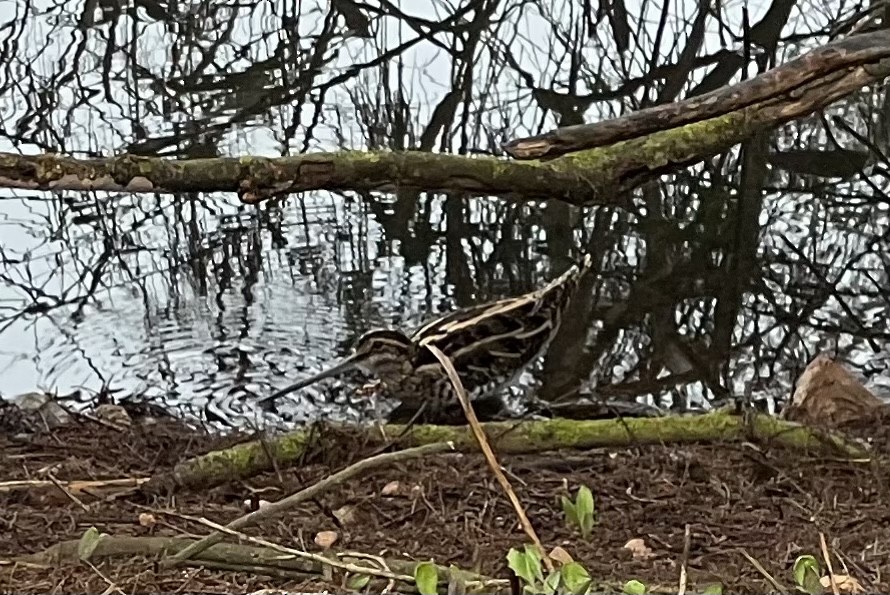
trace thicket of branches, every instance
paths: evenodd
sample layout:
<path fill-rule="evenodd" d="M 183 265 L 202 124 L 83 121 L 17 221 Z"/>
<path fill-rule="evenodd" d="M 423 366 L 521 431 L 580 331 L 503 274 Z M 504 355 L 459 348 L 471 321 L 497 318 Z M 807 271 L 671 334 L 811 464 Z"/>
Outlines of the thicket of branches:
<path fill-rule="evenodd" d="M 72 281 L 33 267 L 36 252 L 4 244 L 4 281 L 23 297 L 4 313 L 3 329 L 52 313 L 78 318 L 113 288 L 134 287 L 145 305 L 145 336 L 154 354 L 136 366 L 146 382 L 175 386 L 185 372 L 169 362 L 159 331 L 171 305 L 185 297 L 242 294 L 241 313 L 219 307 L 220 327 L 209 334 L 225 340 L 214 358 L 235 364 L 204 364 L 208 388 L 219 376 L 237 385 L 230 399 L 239 400 L 249 380 L 266 382 L 268 357 L 279 345 L 264 345 L 261 358 L 240 356 L 222 329 L 232 323 L 244 339 L 261 324 L 251 311 L 259 281 L 286 289 L 308 271 L 327 302 L 321 316 L 328 321 L 339 299 L 347 305 L 335 323 L 344 341 L 368 324 L 418 320 L 423 313 L 529 289 L 542 280 L 534 261 L 546 237 L 546 255 L 554 269 L 566 267 L 577 249 L 595 252 L 601 274 L 575 315 L 582 320 L 557 339 L 539 374 L 545 399 L 572 394 L 588 376 L 601 394 L 620 397 L 663 392 L 673 384 L 700 381 L 709 393 L 781 393 L 816 351 L 832 347 L 851 357 L 878 349 L 888 336 L 879 314 L 887 309 L 886 94 L 882 82 L 695 164 L 650 179 L 614 203 L 580 208 L 558 201 L 467 199 L 468 189 L 371 188 L 292 193 L 256 207 L 196 190 L 158 197 L 99 192 L 61 193 L 45 210 L 44 237 L 63 239 L 57 257 L 78 272 Z M 52 31 L 11 23 L 0 28 L 3 49 L 1 94 L 12 107 L 2 126 L 6 149 L 97 158 L 120 154 L 187 158 L 276 153 L 284 156 L 336 150 L 422 151 L 461 156 L 504 156 L 504 143 L 564 126 L 607 120 L 694 97 L 752 78 L 807 51 L 880 25 L 882 14 L 851 2 L 817 3 L 775 0 L 762 13 L 749 15 L 742 5 L 643 3 L 635 13 L 620 0 L 598 7 L 586 2 L 466 1 L 454 9 L 433 1 L 423 8 L 340 0 L 330 3 L 174 6 L 145 5 L 143 11 L 112 6 L 39 16 Z M 383 300 L 362 300 L 374 283 L 374 258 L 404 258 L 393 295 Z M 423 272 L 424 299 L 402 306 L 412 266 Z M 337 348 L 327 336 L 306 339 L 324 358 Z M 111 384 L 123 366 L 92 367 L 99 381 Z M 67 57 L 51 66 L 36 58 L 57 53 Z M 167 229 L 151 234 L 144 230 L 160 217 Z M 177 32 L 162 42 L 148 27 Z M 270 256 L 282 249 L 290 256 L 287 264 Z M 668 380 L 655 378 L 663 366 L 674 373 Z M 576 349 L 595 330 L 587 350 Z M 286 355 L 274 367 L 293 367 Z M 884 365 L 873 358 L 866 374 Z"/>

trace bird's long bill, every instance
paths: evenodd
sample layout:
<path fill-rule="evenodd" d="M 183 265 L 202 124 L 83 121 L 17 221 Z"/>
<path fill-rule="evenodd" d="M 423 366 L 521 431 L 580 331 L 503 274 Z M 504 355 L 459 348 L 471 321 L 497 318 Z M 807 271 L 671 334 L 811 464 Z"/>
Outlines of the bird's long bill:
<path fill-rule="evenodd" d="M 270 395 L 261 398 L 256 402 L 262 402 L 275 399 L 310 385 L 322 379 L 338 376 L 347 371 L 357 368 L 357 363 L 360 358 L 356 353 L 346 358 L 336 365 L 328 369 L 281 389 Z"/>

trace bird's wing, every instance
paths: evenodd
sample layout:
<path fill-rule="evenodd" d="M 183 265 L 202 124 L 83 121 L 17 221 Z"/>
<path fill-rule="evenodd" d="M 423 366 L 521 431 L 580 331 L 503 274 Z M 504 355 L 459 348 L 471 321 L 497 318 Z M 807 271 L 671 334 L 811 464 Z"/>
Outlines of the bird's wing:
<path fill-rule="evenodd" d="M 527 363 L 549 342 L 560 323 L 562 312 L 581 273 L 578 267 L 573 267 L 541 289 L 519 296 L 462 309 L 436 319 L 424 325 L 411 336 L 412 340 L 419 348 L 417 366 L 437 365 L 437 359 L 424 346 L 433 344 L 447 355 L 464 377 L 469 374 L 501 371 Z M 583 268 L 590 267 L 590 258 L 586 257 Z"/>

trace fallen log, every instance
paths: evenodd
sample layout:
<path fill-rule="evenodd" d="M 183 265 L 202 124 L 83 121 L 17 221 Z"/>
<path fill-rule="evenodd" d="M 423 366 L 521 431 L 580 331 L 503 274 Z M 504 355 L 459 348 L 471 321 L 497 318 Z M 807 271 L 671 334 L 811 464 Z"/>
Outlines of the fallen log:
<path fill-rule="evenodd" d="M 725 409 L 705 414 L 632 419 L 512 421 L 481 424 L 493 448 L 500 454 L 532 453 L 563 449 L 588 449 L 600 447 L 626 447 L 650 444 L 677 444 L 697 442 L 728 442 L 751 441 L 805 451 L 815 451 L 837 456 L 861 459 L 870 456 L 867 448 L 842 437 L 764 414 L 736 415 Z M 172 471 L 160 473 L 141 486 L 142 491 L 148 493 L 165 493 L 185 489 L 204 489 L 230 481 L 243 479 L 297 463 L 313 450 L 315 436 L 323 436 L 331 431 L 344 432 L 343 439 L 371 447 L 386 447 L 399 435 L 398 446 L 403 447 L 449 442 L 460 452 L 478 452 L 478 445 L 469 427 L 424 425 L 413 426 L 389 425 L 378 428 L 358 428 L 334 425 L 322 429 L 306 428 L 259 440 L 250 441 L 222 450 L 210 452 L 179 463 Z"/>
<path fill-rule="evenodd" d="M 890 31 L 883 30 L 844 38 L 814 49 L 789 62 L 778 66 L 752 79 L 683 100 L 641 110 L 607 121 L 563 127 L 544 134 L 510 141 L 502 147 L 514 159 L 552 158 L 644 136 L 733 113 L 782 103 L 786 106 L 773 118 L 772 127 L 800 116 L 803 103 L 795 110 L 796 101 L 819 91 L 830 80 L 841 81 L 856 71 L 875 72 L 874 68 L 884 71 L 890 58 Z M 819 102 L 832 101 L 827 97 L 822 97 Z"/>
<path fill-rule="evenodd" d="M 404 190 L 447 191 L 469 196 L 496 196 L 513 200 L 560 200 L 578 205 L 626 205 L 624 194 L 652 177 L 693 164 L 791 120 L 809 115 L 856 91 L 890 76 L 890 31 L 880 31 L 851 37 L 816 49 L 787 64 L 738 85 L 724 87 L 706 95 L 605 122 L 561 129 L 542 136 L 512 141 L 506 148 L 515 159 L 534 159 L 563 155 L 553 160 L 516 162 L 492 157 L 468 157 L 418 151 L 384 152 L 342 151 L 276 158 L 247 157 L 174 160 L 125 154 L 105 159 L 82 159 L 51 154 L 32 156 L 0 152 L 0 186 L 36 190 L 112 191 L 138 193 L 237 192 L 245 203 L 254 203 L 276 196 L 318 189 L 367 192 Z"/>
<path fill-rule="evenodd" d="M 191 566 L 240 571 L 277 577 L 296 578 L 308 575 L 322 575 L 334 568 L 365 568 L 367 572 L 412 577 L 418 562 L 396 558 L 386 558 L 355 552 L 326 552 L 324 556 L 287 556 L 270 548 L 230 543 L 216 543 L 185 563 Z M 104 559 L 141 557 L 152 558 L 174 555 L 196 542 L 192 539 L 175 537 L 146 537 L 101 535 L 87 557 L 90 562 L 96 563 Z M 81 540 L 70 540 L 58 543 L 40 552 L 17 557 L 7 561 L 6 566 L 24 565 L 51 568 L 82 563 Z M 440 581 L 446 585 L 455 578 L 486 592 L 500 592 L 508 589 L 508 581 L 495 579 L 451 566 L 437 566 Z M 378 559 L 382 564 L 373 564 Z M 383 565 L 389 570 L 383 571 Z"/>

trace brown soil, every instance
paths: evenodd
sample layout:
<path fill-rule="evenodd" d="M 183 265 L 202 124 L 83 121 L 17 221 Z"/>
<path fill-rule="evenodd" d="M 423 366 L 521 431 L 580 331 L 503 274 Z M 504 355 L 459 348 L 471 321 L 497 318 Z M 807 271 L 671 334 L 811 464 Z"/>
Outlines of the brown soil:
<path fill-rule="evenodd" d="M 888 467 L 870 463 L 827 461 L 792 452 L 745 444 L 669 446 L 504 457 L 502 461 L 545 546 L 562 545 L 597 578 L 677 587 L 686 528 L 689 524 L 690 542 L 687 563 L 691 585 L 720 581 L 728 593 L 775 591 L 743 553 L 747 553 L 787 588 L 792 586 L 791 567 L 797 555 L 809 553 L 821 560 L 820 531 L 826 538 L 835 573 L 851 574 L 870 591 L 890 591 L 890 508 Z M 399 465 L 348 484 L 286 516 L 246 531 L 288 545 L 318 552 L 312 538 L 321 530 L 334 530 L 340 535 L 337 547 L 388 556 L 451 563 L 495 577 L 506 578 L 505 553 L 527 542 L 505 497 L 480 456 L 445 455 Z M 347 444 L 298 468 L 208 490 L 152 499 L 138 495 L 80 506 L 58 490 L 0 495 L 0 561 L 35 552 L 62 540 L 77 539 L 91 526 L 113 535 L 194 535 L 208 532 L 202 525 L 163 511 L 201 516 L 223 524 L 241 515 L 252 490 L 270 488 L 260 496 L 271 501 L 306 486 L 362 456 L 359 446 Z M 60 480 L 145 476 L 168 468 L 182 458 L 244 440 L 243 436 L 216 437 L 166 421 L 119 432 L 88 422 L 36 436 L 25 443 L 0 436 L 1 481 L 52 476 Z M 107 559 L 94 565 L 74 564 L 49 570 L 0 565 L 0 592 L 104 592 L 112 581 L 124 592 L 250 592 L 265 588 L 318 592 L 344 592 L 341 580 L 297 580 L 193 568 L 163 570 L 151 559 Z M 599 516 L 591 538 L 585 541 L 565 525 L 557 500 L 567 483 L 572 492 L 583 483 L 594 491 Z M 635 558 L 624 545 L 638 537 L 651 549 L 651 558 Z M 380 489 L 395 480 L 404 488 L 400 495 L 383 497 Z M 148 528 L 139 524 L 138 514 L 150 511 L 160 522 Z M 333 511 L 351 506 L 355 517 L 341 522 Z M 868 430 L 872 436 L 883 431 L 878 424 Z"/>

